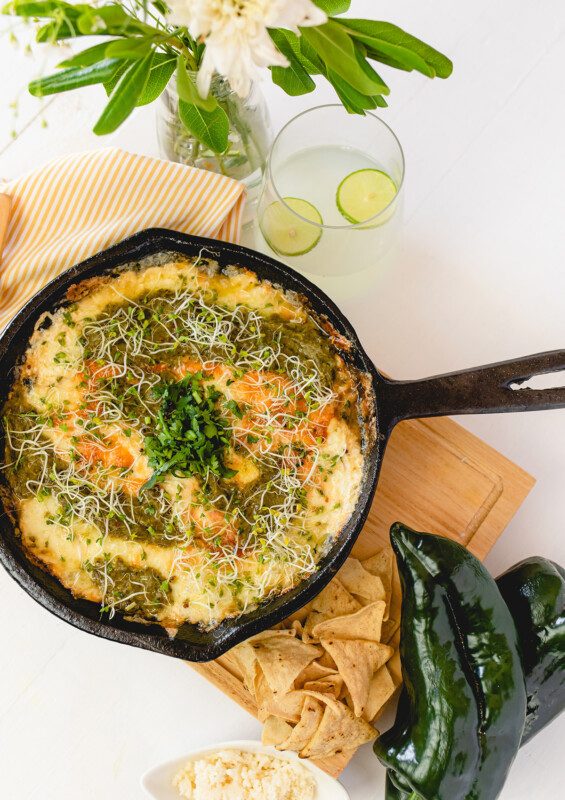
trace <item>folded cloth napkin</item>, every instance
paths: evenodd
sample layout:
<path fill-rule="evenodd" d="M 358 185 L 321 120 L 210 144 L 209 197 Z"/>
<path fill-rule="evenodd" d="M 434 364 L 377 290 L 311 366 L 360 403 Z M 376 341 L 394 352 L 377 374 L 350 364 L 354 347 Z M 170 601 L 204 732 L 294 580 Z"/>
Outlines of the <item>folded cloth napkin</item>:
<path fill-rule="evenodd" d="M 242 211 L 245 198 L 243 185 L 228 177 L 163 160 L 129 153 L 116 148 L 106 148 L 98 151 L 74 154 L 55 160 L 36 170 L 3 186 L 1 191 L 11 197 L 11 214 L 0 264 L 0 331 L 25 302 L 56 275 L 76 263 L 140 230 L 152 227 L 164 227 L 187 233 L 234 242 L 239 239 Z"/>

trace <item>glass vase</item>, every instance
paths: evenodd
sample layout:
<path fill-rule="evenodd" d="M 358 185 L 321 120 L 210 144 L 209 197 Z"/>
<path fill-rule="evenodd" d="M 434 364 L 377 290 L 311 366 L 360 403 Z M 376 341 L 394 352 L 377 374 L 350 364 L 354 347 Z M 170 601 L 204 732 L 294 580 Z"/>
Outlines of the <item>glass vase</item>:
<path fill-rule="evenodd" d="M 157 113 L 157 132 L 161 155 L 170 160 L 223 174 L 242 182 L 246 186 L 247 196 L 244 225 L 252 219 L 257 201 L 267 157 L 273 138 L 268 110 L 262 93 L 257 85 L 253 85 L 249 94 L 244 100 L 236 94 L 224 78 L 214 77 L 210 90 L 228 116 L 230 127 L 228 138 L 228 148 L 224 154 L 216 154 L 185 128 L 178 114 L 178 98 L 175 74 L 162 94 Z"/>

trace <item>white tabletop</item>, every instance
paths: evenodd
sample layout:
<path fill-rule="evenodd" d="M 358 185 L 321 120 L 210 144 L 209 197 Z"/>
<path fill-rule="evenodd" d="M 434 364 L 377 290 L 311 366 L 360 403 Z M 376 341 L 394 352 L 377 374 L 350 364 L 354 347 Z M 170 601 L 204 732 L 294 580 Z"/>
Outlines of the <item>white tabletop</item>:
<path fill-rule="evenodd" d="M 454 76 L 445 82 L 383 69 L 392 87 L 391 107 L 382 114 L 399 136 L 407 155 L 406 220 L 400 247 L 392 265 L 376 274 L 361 296 L 336 298 L 353 322 L 368 352 L 385 371 L 399 378 L 415 378 L 565 346 L 565 146 L 563 67 L 565 52 L 565 6 L 561 0 L 485 0 L 455 4 L 450 0 L 353 0 L 354 14 L 392 20 L 450 54 L 455 64 Z M 48 615 L 0 570 L 0 795 L 11 800 L 127 800 L 142 797 L 138 776 L 150 765 L 214 741 L 260 737 L 260 724 L 181 662 L 95 639 Z M 153 108 L 140 109 L 115 136 L 102 140 L 89 133 L 103 102 L 103 90 L 94 87 L 50 100 L 41 114 L 38 101 L 25 94 L 25 83 L 38 72 L 37 61 L 0 39 L 2 90 L 0 113 L 0 178 L 10 178 L 59 154 L 111 144 L 157 155 Z M 529 554 L 545 555 L 565 565 L 565 411 L 462 418 L 462 423 L 532 473 L 539 482 L 488 558 L 488 565 L 495 574 Z M 501 798 L 505 800 L 535 800 L 560 796 L 565 715 L 521 750 Z M 383 798 L 384 771 L 367 745 L 342 775 L 353 800 Z M 275 129 L 303 108 L 332 100 L 331 90 L 324 86 L 314 95 L 292 99 L 267 82 L 264 86 Z M 15 122 L 7 105 L 20 90 L 19 115 Z M 27 42 L 25 29 L 15 32 L 22 43 Z M 52 64 L 62 57 L 58 52 L 47 59 Z"/>

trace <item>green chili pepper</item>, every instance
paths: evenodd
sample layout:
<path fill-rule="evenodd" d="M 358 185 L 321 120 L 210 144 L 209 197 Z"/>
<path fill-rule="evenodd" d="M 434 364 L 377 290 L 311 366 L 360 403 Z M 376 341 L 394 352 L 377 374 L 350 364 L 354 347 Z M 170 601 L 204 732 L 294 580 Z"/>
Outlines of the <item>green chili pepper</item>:
<path fill-rule="evenodd" d="M 525 719 L 526 697 L 515 625 L 493 579 L 477 559 L 462 546 L 444 537 L 415 532 L 399 523 L 391 527 L 391 542 L 396 555 L 402 586 L 403 602 L 400 651 L 404 685 L 394 726 L 377 740 L 374 751 L 390 772 L 390 800 L 417 800 L 493 800 L 498 796 L 519 746 Z"/>
<path fill-rule="evenodd" d="M 539 557 L 531 557 L 517 564 L 497 579 L 497 585 L 514 619 L 518 634 L 527 695 L 527 711 L 522 743 L 527 741 L 565 709 L 565 569 L 546 559 Z"/>
<path fill-rule="evenodd" d="M 387 773 L 386 777 L 385 794 L 386 800 L 409 800 L 410 795 L 406 793 L 400 789 L 393 783 L 390 769 Z M 416 800 L 416 796 L 413 795 L 413 800 Z"/>

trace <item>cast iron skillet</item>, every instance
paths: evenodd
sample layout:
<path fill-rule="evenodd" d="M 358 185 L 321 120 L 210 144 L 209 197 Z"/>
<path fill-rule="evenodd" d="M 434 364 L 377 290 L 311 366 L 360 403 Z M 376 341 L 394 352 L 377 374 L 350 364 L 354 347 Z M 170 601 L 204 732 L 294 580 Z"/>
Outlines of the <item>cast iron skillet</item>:
<path fill-rule="evenodd" d="M 417 381 L 396 381 L 383 377 L 374 366 L 363 349 L 350 323 L 328 297 L 308 280 L 277 261 L 241 246 L 186 235 L 162 229 L 151 229 L 143 231 L 66 271 L 41 290 L 18 314 L 8 326 L 0 340 L 0 407 L 9 392 L 14 367 L 19 363 L 38 317 L 63 303 L 67 289 L 77 281 L 108 273 L 121 265 L 166 251 L 195 256 L 200 253 L 218 261 L 221 267 L 235 264 L 251 268 L 260 276 L 306 296 L 315 312 L 326 316 L 335 329 L 352 343 L 350 358 L 353 365 L 370 376 L 369 391 L 376 399 L 376 419 L 372 420 L 373 434 L 365 452 L 366 466 L 360 496 L 353 514 L 314 575 L 286 594 L 267 602 L 253 612 L 225 621 L 213 630 L 205 631 L 186 623 L 172 640 L 160 626 L 128 622 L 118 614 L 110 621 L 101 618 L 98 604 L 75 598 L 54 578 L 29 561 L 22 552 L 14 526 L 5 512 L 0 515 L 0 559 L 7 570 L 25 591 L 51 612 L 80 629 L 104 638 L 192 661 L 205 661 L 215 658 L 244 639 L 282 620 L 313 598 L 329 581 L 345 560 L 362 528 L 371 505 L 387 441 L 394 426 L 401 420 L 444 415 L 520 411 L 565 407 L 565 387 L 540 390 L 514 388 L 535 375 L 565 370 L 565 349 Z M 0 441 L 0 453 L 4 454 L 4 442 Z"/>

